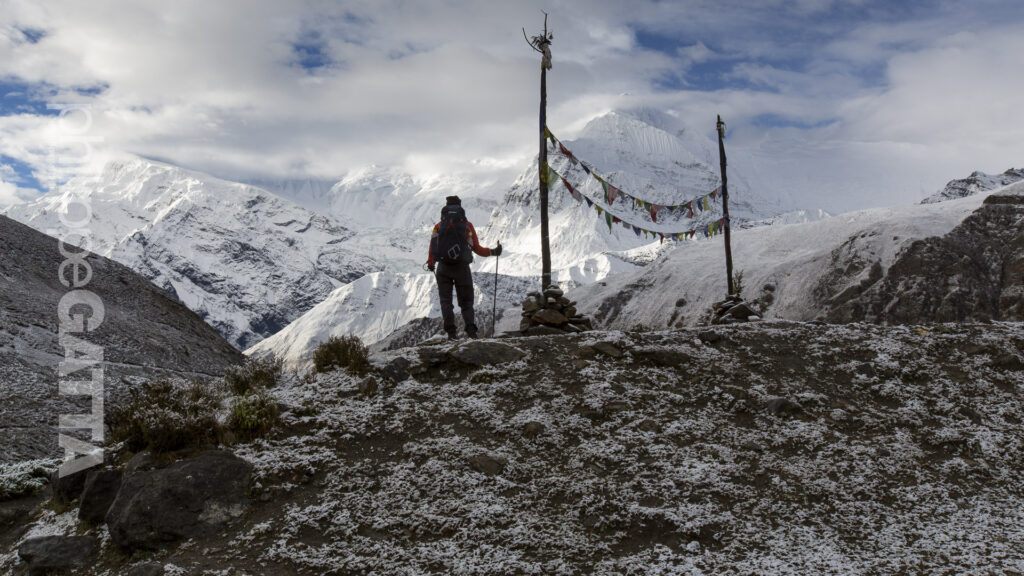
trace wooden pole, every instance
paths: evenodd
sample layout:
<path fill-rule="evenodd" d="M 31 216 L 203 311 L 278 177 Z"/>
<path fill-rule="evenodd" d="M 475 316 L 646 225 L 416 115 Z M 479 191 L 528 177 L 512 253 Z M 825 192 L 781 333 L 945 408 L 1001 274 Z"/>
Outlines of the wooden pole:
<path fill-rule="evenodd" d="M 540 110 L 539 117 L 539 146 L 538 165 L 541 218 L 542 285 L 541 294 L 551 283 L 551 264 L 549 240 L 548 205 L 546 114 L 546 70 L 552 68 L 550 46 L 554 35 L 547 30 L 547 13 L 544 13 L 544 29 L 542 34 L 527 38 L 523 29 L 524 38 L 535 51 L 541 54 Z"/>
<path fill-rule="evenodd" d="M 542 63 L 540 87 L 540 124 L 539 128 L 540 136 L 539 163 L 539 188 L 541 219 L 542 283 L 542 291 L 551 285 L 551 263 L 549 239 L 548 199 L 547 164 L 546 113 L 546 69 Z M 545 37 L 546 35 L 546 22 L 545 24 Z"/>
<path fill-rule="evenodd" d="M 727 163 L 724 144 L 725 130 L 725 124 L 718 114 L 717 122 L 718 140 L 720 156 L 721 183 L 723 214 L 725 229 L 725 252 L 726 260 L 728 296 L 734 295 L 733 266 L 731 248 L 731 226 L 728 208 Z"/>

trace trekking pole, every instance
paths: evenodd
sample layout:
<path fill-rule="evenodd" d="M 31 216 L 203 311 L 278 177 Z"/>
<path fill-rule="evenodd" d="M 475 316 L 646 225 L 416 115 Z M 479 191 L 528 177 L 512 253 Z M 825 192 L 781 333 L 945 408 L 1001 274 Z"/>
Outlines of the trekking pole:
<path fill-rule="evenodd" d="M 496 334 L 495 333 L 496 312 L 497 290 L 498 266 L 500 259 L 500 254 L 496 256 L 496 261 L 494 277 L 494 290 L 492 306 L 492 332 L 491 337 L 494 338 Z M 498 244 L 500 247 L 500 240 Z"/>

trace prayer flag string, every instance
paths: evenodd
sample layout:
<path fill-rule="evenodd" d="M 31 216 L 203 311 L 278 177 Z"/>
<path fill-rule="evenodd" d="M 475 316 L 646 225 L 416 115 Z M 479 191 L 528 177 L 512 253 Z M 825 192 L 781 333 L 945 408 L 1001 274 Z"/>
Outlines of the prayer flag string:
<path fill-rule="evenodd" d="M 618 224 L 628 230 L 632 230 L 637 237 L 643 236 L 658 237 L 663 241 L 667 238 L 671 240 L 680 241 L 692 239 L 699 233 L 706 238 L 712 237 L 724 232 L 726 222 L 724 218 L 719 219 L 698 227 L 680 231 L 656 231 L 647 229 L 625 220 L 613 214 L 609 206 L 604 206 L 579 192 L 566 178 L 548 164 L 543 171 L 550 183 L 561 182 L 569 192 L 571 197 L 578 202 L 585 202 L 587 206 L 596 209 L 599 217 L 603 216 L 610 232 L 614 225 Z M 650 211 L 653 220 L 657 211 L 656 206 L 634 198 L 634 202 Z"/>
<path fill-rule="evenodd" d="M 621 198 L 625 204 L 632 204 L 650 214 L 652 221 L 657 222 L 658 214 L 664 210 L 674 214 L 681 214 L 687 218 L 693 219 L 696 211 L 703 212 L 711 209 L 711 201 L 718 201 L 721 196 L 721 186 L 708 193 L 690 200 L 684 203 L 673 205 L 659 205 L 623 191 L 610 183 L 585 162 L 577 157 L 545 126 L 545 136 L 552 144 L 572 165 L 581 167 L 583 171 L 597 180 L 602 186 L 605 202 L 612 206 L 617 198 Z M 551 184 L 557 181 L 549 178 L 547 182 Z"/>

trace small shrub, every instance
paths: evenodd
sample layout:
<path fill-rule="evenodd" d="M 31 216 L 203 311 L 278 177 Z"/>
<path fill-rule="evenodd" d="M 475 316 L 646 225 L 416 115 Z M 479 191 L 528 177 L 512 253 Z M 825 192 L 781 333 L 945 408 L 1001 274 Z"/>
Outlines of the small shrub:
<path fill-rule="evenodd" d="M 157 453 L 164 453 L 186 448 L 194 448 L 219 441 L 221 429 L 216 417 L 221 398 L 220 394 L 207 384 L 195 381 L 184 384 L 167 381 L 158 381 L 130 390 L 128 400 L 108 413 L 112 442 L 124 441 L 126 448 L 133 452 L 149 449 Z"/>
<path fill-rule="evenodd" d="M 224 377 L 225 382 L 233 394 L 243 396 L 260 389 L 269 389 L 276 385 L 278 378 L 282 372 L 282 361 L 272 358 L 251 358 L 242 364 L 228 368 Z"/>
<path fill-rule="evenodd" d="M 734 273 L 733 278 L 734 295 L 738 297 L 742 297 L 743 288 L 744 288 L 743 282 L 744 272 L 741 270 Z"/>
<path fill-rule="evenodd" d="M 56 471 L 61 461 L 55 460 L 38 459 L 38 460 L 23 461 L 6 464 L 0 464 L 0 502 L 11 500 L 35 494 L 43 488 L 47 483 L 51 472 Z"/>
<path fill-rule="evenodd" d="M 356 375 L 365 375 L 370 369 L 368 350 L 358 337 L 353 335 L 347 335 L 342 337 L 332 336 L 325 342 L 321 343 L 314 352 L 313 358 L 315 371 L 319 373 L 330 371 L 337 368 L 343 368 Z"/>
<path fill-rule="evenodd" d="M 251 440 L 265 435 L 276 426 L 279 420 L 279 408 L 277 403 L 266 391 L 261 390 L 254 394 L 235 399 L 232 405 L 231 414 L 228 421 L 228 427 L 243 440 Z"/>

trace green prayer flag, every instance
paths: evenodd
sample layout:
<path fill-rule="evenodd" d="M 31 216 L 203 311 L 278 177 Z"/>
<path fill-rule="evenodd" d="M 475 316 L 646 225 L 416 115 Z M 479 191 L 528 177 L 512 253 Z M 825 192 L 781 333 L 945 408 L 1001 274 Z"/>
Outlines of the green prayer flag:
<path fill-rule="evenodd" d="M 548 169 L 548 183 L 554 183 L 558 182 L 561 178 L 559 174 L 555 170 L 549 166 Z"/>
<path fill-rule="evenodd" d="M 610 232 L 612 228 L 613 219 L 612 216 L 610 212 L 605 212 L 605 218 L 608 226 Z"/>

